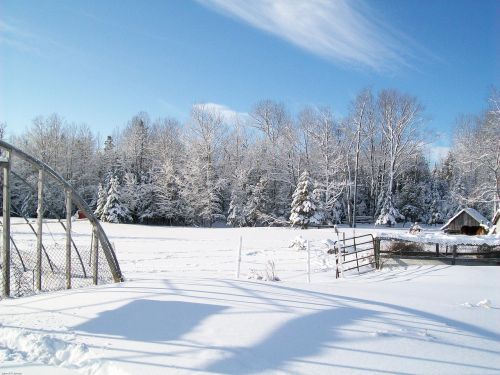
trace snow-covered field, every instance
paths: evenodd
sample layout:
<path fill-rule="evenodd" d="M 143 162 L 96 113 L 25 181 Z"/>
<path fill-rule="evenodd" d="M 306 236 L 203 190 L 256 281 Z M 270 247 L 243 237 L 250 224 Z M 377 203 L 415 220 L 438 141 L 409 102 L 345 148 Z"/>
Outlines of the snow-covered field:
<path fill-rule="evenodd" d="M 0 369 L 5 373 L 40 374 L 146 374 L 201 373 L 241 374 L 260 373 L 307 374 L 378 373 L 417 374 L 500 374 L 500 267 L 416 266 L 348 275 L 345 279 L 337 280 L 329 267 L 331 261 L 325 254 L 323 241 L 334 236 L 332 230 L 314 229 L 303 231 L 286 228 L 201 229 L 105 224 L 105 229 L 115 246 L 127 282 L 0 301 Z M 290 248 L 290 242 L 299 235 L 311 241 L 312 267 L 311 283 L 307 283 L 307 253 Z M 268 261 L 274 262 L 280 282 L 259 281 L 248 277 L 264 273 Z M 240 235 L 243 239 L 241 278 L 236 280 L 237 252 Z M 357 234 L 375 232 L 372 227 L 357 229 Z"/>

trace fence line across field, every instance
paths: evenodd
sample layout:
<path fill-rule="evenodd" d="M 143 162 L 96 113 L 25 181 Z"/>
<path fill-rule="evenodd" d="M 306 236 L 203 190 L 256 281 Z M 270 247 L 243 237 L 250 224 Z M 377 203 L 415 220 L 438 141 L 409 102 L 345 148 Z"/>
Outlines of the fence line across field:
<path fill-rule="evenodd" d="M 245 252 L 245 244 L 244 239 L 241 235 L 236 248 L 236 269 L 235 273 L 237 278 L 246 277 L 250 278 L 269 279 L 268 270 L 269 264 L 272 264 L 273 271 L 286 276 L 282 279 L 302 279 L 310 283 L 312 274 L 319 272 L 334 272 L 336 278 L 344 277 L 346 273 L 359 272 L 366 272 L 377 268 L 374 237 L 370 234 L 356 237 L 346 237 L 344 233 L 331 235 L 335 239 L 313 240 L 305 240 L 299 251 L 290 247 L 275 249 L 253 251 Z"/>
<path fill-rule="evenodd" d="M 500 265 L 500 239 L 492 238 L 476 238 L 478 237 L 464 238 L 457 236 L 441 237 L 425 236 L 395 235 L 383 234 L 376 237 L 375 244 L 378 249 L 377 253 L 380 258 L 379 262 L 384 265 L 393 261 L 404 262 L 408 264 L 421 263 L 436 263 L 470 265 Z"/>

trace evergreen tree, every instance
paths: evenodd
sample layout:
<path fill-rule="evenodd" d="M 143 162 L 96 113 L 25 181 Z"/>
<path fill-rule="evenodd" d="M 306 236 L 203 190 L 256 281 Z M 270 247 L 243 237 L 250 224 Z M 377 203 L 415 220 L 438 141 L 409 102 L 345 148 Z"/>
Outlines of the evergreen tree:
<path fill-rule="evenodd" d="M 375 223 L 375 225 L 387 225 L 391 226 L 396 224 L 397 220 L 401 220 L 405 218 L 402 216 L 396 208 L 393 203 L 393 199 L 392 194 L 388 194 L 385 200 L 381 210 L 380 214 Z"/>
<path fill-rule="evenodd" d="M 136 213 L 137 221 L 143 223 L 143 222 L 150 223 L 156 223 L 161 217 L 159 206 L 159 187 L 153 183 L 149 174 L 142 177 L 140 183 L 137 184 L 136 195 L 137 200 L 136 203 Z"/>
<path fill-rule="evenodd" d="M 402 208 L 400 208 L 400 212 L 404 217 L 405 222 L 412 222 L 421 221 L 421 217 L 423 213 L 423 202 L 421 198 L 422 187 L 409 182 L 404 185 L 401 190 L 398 197 L 398 206 Z"/>
<path fill-rule="evenodd" d="M 274 218 L 268 214 L 270 207 L 270 196 L 268 188 L 268 180 L 262 176 L 258 182 L 251 190 L 250 196 L 244 208 L 245 219 L 248 225 L 255 226 L 272 224 Z"/>
<path fill-rule="evenodd" d="M 104 205 L 102 216 L 102 221 L 114 223 L 118 223 L 129 222 L 131 219 L 128 209 L 123 203 L 121 199 L 120 189 L 120 185 L 118 180 L 116 177 L 112 177 L 105 206 Z"/>
<path fill-rule="evenodd" d="M 99 184 L 98 191 L 97 204 L 96 209 L 94 213 L 98 219 L 102 219 L 100 218 L 102 217 L 107 200 L 107 194 L 102 184 Z"/>
<path fill-rule="evenodd" d="M 295 191 L 292 196 L 293 200 L 291 206 L 291 214 L 289 219 L 292 226 L 299 225 L 304 229 L 307 229 L 308 225 L 314 217 L 317 211 L 317 207 L 313 195 L 313 183 L 306 169 L 301 175 Z"/>
<path fill-rule="evenodd" d="M 242 171 L 239 171 L 237 174 L 236 180 L 231 193 L 231 198 L 228 212 L 227 223 L 235 227 L 241 227 L 246 224 L 245 213 L 245 205 L 247 197 L 244 185 L 246 177 Z"/>
<path fill-rule="evenodd" d="M 140 210 L 140 206 L 143 206 L 147 203 L 141 202 L 140 191 L 140 185 L 135 174 L 129 172 L 124 174 L 123 180 L 123 184 L 121 188 L 121 200 L 123 204 L 127 207 L 128 213 L 130 217 L 133 222 L 138 222 L 141 214 Z"/>
<path fill-rule="evenodd" d="M 157 174 L 154 178 L 159 188 L 158 195 L 159 193 L 159 200 L 158 205 L 159 215 L 171 225 L 175 223 L 181 223 L 185 221 L 184 216 L 184 209 L 187 205 L 181 194 L 181 184 L 177 175 L 171 165 L 167 165 L 161 173 Z"/>
<path fill-rule="evenodd" d="M 314 189 L 312 194 L 314 205 L 315 203 L 316 209 L 314 214 L 311 218 L 310 223 L 318 225 L 324 224 L 328 220 L 328 216 L 326 211 L 324 202 L 325 200 L 323 196 L 325 191 L 321 188 L 319 183 L 316 180 L 314 183 Z"/>

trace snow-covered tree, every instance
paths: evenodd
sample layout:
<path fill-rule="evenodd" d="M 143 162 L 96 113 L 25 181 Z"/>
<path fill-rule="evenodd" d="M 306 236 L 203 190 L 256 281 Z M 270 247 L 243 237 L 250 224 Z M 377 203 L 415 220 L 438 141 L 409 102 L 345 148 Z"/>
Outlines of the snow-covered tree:
<path fill-rule="evenodd" d="M 454 142 L 451 152 L 456 163 L 455 170 L 458 175 L 461 190 L 455 189 L 456 196 L 463 204 L 474 207 L 488 216 L 492 216 L 500 204 L 500 93 L 494 89 L 489 100 L 489 105 L 486 111 L 478 116 L 461 116 L 457 121 L 454 137 Z"/>
<path fill-rule="evenodd" d="M 329 218 L 331 223 L 334 224 L 340 224 L 342 221 L 343 212 L 341 203 L 338 200 L 334 202 L 334 203 L 330 209 L 329 214 Z"/>
<path fill-rule="evenodd" d="M 315 189 L 321 197 L 321 203 L 326 215 L 325 220 L 332 220 L 332 216 L 339 199 L 344 193 L 346 187 L 344 174 L 345 166 L 345 140 L 341 136 L 340 125 L 333 115 L 331 109 L 325 108 L 306 108 L 299 115 L 299 126 L 302 132 L 305 163 L 308 170 L 314 171 L 315 181 Z"/>
<path fill-rule="evenodd" d="M 141 204 L 145 204 L 141 202 L 140 189 L 140 184 L 135 173 L 128 172 L 123 175 L 123 182 L 120 186 L 120 198 L 122 203 L 127 209 L 128 214 L 133 222 L 138 222 L 141 214 L 140 208 Z M 115 177 L 117 180 L 119 178 Z"/>
<path fill-rule="evenodd" d="M 379 94 L 378 103 L 381 121 L 381 128 L 385 147 L 387 179 L 385 197 L 379 216 L 376 221 L 376 224 L 393 224 L 401 215 L 394 206 L 393 197 L 396 179 L 398 178 L 408 165 L 410 158 L 419 152 L 422 146 L 421 131 L 421 116 L 423 109 L 416 98 L 405 95 L 393 90 L 384 90 Z"/>
<path fill-rule="evenodd" d="M 161 214 L 159 204 L 160 206 L 160 188 L 153 182 L 150 174 L 142 176 L 140 183 L 137 184 L 137 203 L 136 207 L 137 217 L 137 221 L 141 223 L 156 223 L 160 220 Z"/>
<path fill-rule="evenodd" d="M 386 197 L 380 213 L 374 225 L 387 225 L 391 226 L 396 224 L 398 220 L 403 220 L 404 218 L 394 206 L 393 201 L 392 193 L 389 193 Z"/>
<path fill-rule="evenodd" d="M 313 191 L 314 187 L 313 182 L 306 169 L 301 175 L 296 188 L 292 196 L 293 200 L 291 204 L 291 212 L 289 220 L 292 226 L 301 226 L 301 228 L 306 229 L 317 211 Z"/>
<path fill-rule="evenodd" d="M 247 199 L 247 194 L 245 190 L 245 184 L 246 176 L 243 171 L 238 171 L 237 174 L 236 180 L 232 189 L 227 219 L 227 223 L 235 227 L 240 227 L 246 225 L 245 210 L 245 206 Z"/>
<path fill-rule="evenodd" d="M 123 203 L 121 198 L 119 181 L 116 177 L 112 177 L 110 183 L 110 187 L 107 196 L 106 204 L 105 204 L 101 218 L 102 221 L 113 223 L 120 223 L 129 222 L 131 219 L 128 209 Z"/>
<path fill-rule="evenodd" d="M 284 104 L 269 100 L 262 100 L 255 105 L 250 114 L 250 125 L 258 130 L 259 138 L 255 145 L 257 150 L 254 156 L 259 162 L 259 169 L 267 181 L 267 193 L 270 199 L 267 204 L 266 221 L 281 223 L 286 222 L 286 217 L 289 211 L 290 197 L 298 179 L 295 161 L 300 160 L 300 142 L 298 141 L 297 130 Z"/>
<path fill-rule="evenodd" d="M 150 130 L 151 126 L 149 116 L 146 112 L 140 112 L 131 119 L 124 130 L 119 143 L 120 150 L 122 155 L 121 157 L 124 161 L 124 167 L 126 171 L 135 175 L 136 179 L 140 182 L 143 177 L 151 167 L 152 159 L 151 144 L 152 146 Z"/>
<path fill-rule="evenodd" d="M 159 215 L 171 225 L 177 223 L 181 223 L 185 221 L 184 216 L 184 211 L 187 204 L 183 199 L 181 192 L 181 183 L 172 166 L 168 165 L 163 168 L 160 174 L 155 175 L 154 179 L 159 189 L 158 193 L 160 196 L 158 205 Z"/>
<path fill-rule="evenodd" d="M 219 177 L 221 151 L 225 133 L 225 129 L 222 115 L 219 111 L 205 105 L 194 105 L 191 112 L 189 136 L 189 146 L 191 150 L 186 167 L 187 189 L 184 193 L 194 210 L 198 220 L 204 225 L 211 226 L 215 221 L 226 220 L 224 214 L 223 187 L 225 182 Z"/>
<path fill-rule="evenodd" d="M 94 212 L 94 213 L 98 219 L 102 219 L 100 218 L 102 217 L 107 200 L 107 193 L 102 184 L 99 184 L 96 208 Z"/>
<path fill-rule="evenodd" d="M 325 209 L 325 200 L 323 196 L 324 192 L 321 188 L 319 183 L 316 180 L 314 183 L 314 188 L 312 194 L 313 201 L 316 208 L 312 217 L 311 215 L 310 222 L 312 224 L 321 225 L 326 223 L 328 217 L 327 213 Z"/>
<path fill-rule="evenodd" d="M 245 219 L 248 225 L 254 226 L 263 225 L 269 225 L 273 223 L 274 219 L 269 213 L 270 211 L 270 201 L 271 199 L 268 186 L 268 181 L 265 177 L 261 177 L 257 184 L 250 189 L 251 191 L 248 195 L 247 202 L 244 209 L 245 215 Z"/>

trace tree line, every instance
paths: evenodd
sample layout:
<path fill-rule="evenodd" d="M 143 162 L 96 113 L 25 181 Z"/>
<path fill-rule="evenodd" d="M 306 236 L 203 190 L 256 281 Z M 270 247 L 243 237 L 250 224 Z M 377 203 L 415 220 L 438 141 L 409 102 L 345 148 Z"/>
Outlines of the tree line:
<path fill-rule="evenodd" d="M 188 121 L 183 124 L 173 118 L 152 119 L 143 111 L 131 118 L 125 126 L 101 142 L 88 126 L 69 123 L 56 114 L 46 117 L 37 117 L 24 133 L 9 139 L 12 143 L 51 166 L 73 185 L 103 221 L 177 225 L 209 226 L 221 221 L 237 226 L 329 224 L 343 222 L 353 224 L 361 219 L 382 224 L 393 224 L 400 221 L 415 221 L 440 224 L 465 205 L 476 208 L 490 218 L 500 201 L 500 116 L 498 91 L 493 90 L 483 113 L 459 117 L 454 131 L 452 148 L 446 157 L 432 166 L 425 155 L 429 132 L 423 107 L 417 98 L 394 90 L 383 90 L 376 93 L 367 88 L 354 97 L 344 118 L 337 117 L 330 107 L 306 107 L 294 117 L 283 103 L 267 100 L 256 103 L 248 115 L 228 116 L 212 105 L 197 104 L 192 107 Z M 12 202 L 15 213 L 26 216 L 36 216 L 36 171 L 17 160 L 12 186 Z M 58 217 L 64 213 L 64 202 L 56 185 L 46 187 L 46 216 Z"/>

